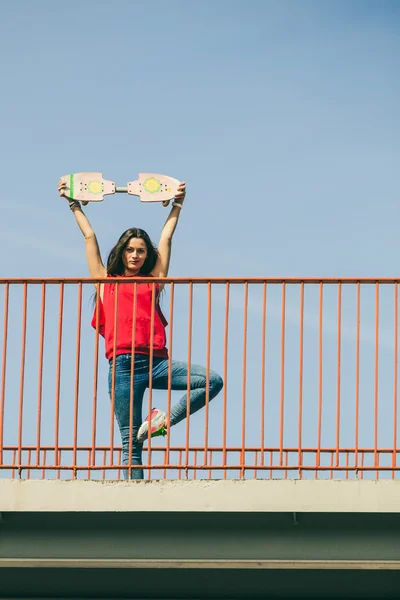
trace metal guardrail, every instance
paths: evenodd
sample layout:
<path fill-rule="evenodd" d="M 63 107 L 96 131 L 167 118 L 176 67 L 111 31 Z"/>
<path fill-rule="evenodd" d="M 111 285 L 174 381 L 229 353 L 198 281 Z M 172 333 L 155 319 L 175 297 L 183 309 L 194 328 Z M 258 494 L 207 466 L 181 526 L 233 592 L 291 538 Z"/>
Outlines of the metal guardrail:
<path fill-rule="evenodd" d="M 399 471 L 397 430 L 399 303 L 397 278 L 170 278 L 161 280 L 166 285 L 160 302 L 169 322 L 167 336 L 170 358 L 201 364 L 218 372 L 224 380 L 224 389 L 205 408 L 168 431 L 166 438 L 151 440 L 144 448 L 145 478 L 397 478 Z M 99 333 L 90 327 L 94 291 L 101 281 L 90 279 L 0 279 L 3 325 L 0 335 L 1 350 L 0 395 L 0 478 L 120 478 L 122 473 L 120 440 L 106 383 L 108 367 Z M 149 389 L 146 409 L 155 404 L 168 411 L 177 392 Z M 123 278 L 112 282 L 137 282 Z M 139 278 L 154 283 L 158 280 Z"/>

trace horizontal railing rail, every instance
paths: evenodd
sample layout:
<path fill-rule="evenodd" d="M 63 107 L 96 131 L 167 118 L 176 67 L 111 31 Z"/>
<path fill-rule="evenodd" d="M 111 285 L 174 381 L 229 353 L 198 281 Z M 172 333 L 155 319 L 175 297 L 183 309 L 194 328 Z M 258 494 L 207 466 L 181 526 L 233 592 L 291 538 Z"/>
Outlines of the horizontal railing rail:
<path fill-rule="evenodd" d="M 167 333 L 168 359 L 203 365 L 207 382 L 212 369 L 222 377 L 225 386 L 211 402 L 207 392 L 205 407 L 168 430 L 165 438 L 149 438 L 143 447 L 143 470 L 145 478 L 398 478 L 400 469 L 398 438 L 398 394 L 399 280 L 395 278 L 177 278 L 140 278 L 112 278 L 117 297 L 121 285 L 131 284 L 134 298 L 139 284 L 150 283 L 154 307 L 157 295 L 157 282 L 165 284 L 159 303 L 168 322 Z M 114 414 L 115 390 L 108 392 L 108 364 L 99 327 L 90 327 L 94 309 L 99 309 L 99 286 L 105 280 L 86 278 L 0 278 L 0 478 L 122 479 L 124 468 L 132 469 L 132 463 L 122 464 L 121 440 Z M 189 390 L 173 391 L 170 379 L 166 390 L 153 389 L 151 376 L 143 407 L 143 418 L 154 405 L 170 413 L 171 405 Z M 149 362 L 154 360 L 153 340 L 149 352 Z M 132 320 L 136 320 L 135 305 L 132 301 Z M 110 375 L 115 382 L 115 366 Z M 154 326 L 154 308 L 150 317 Z M 117 324 L 118 303 L 114 317 Z"/>

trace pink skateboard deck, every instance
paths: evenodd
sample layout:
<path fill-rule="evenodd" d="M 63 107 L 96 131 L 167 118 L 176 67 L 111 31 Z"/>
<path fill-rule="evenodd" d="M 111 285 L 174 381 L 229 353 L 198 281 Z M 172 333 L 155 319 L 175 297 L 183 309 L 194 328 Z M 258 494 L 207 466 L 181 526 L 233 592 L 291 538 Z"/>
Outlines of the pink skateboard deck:
<path fill-rule="evenodd" d="M 163 202 L 164 205 L 167 205 L 169 200 L 173 199 L 177 192 L 180 181 L 171 177 L 159 174 L 149 173 L 139 173 L 139 178 L 135 181 L 128 182 L 128 194 L 139 196 L 142 202 Z"/>
<path fill-rule="evenodd" d="M 65 195 L 69 199 L 85 202 L 96 202 L 103 201 L 105 195 L 111 194 L 115 194 L 115 183 L 112 181 L 104 180 L 102 174 L 97 172 L 84 172 L 80 173 L 71 174 L 61 177 L 61 181 L 66 182 Z"/>

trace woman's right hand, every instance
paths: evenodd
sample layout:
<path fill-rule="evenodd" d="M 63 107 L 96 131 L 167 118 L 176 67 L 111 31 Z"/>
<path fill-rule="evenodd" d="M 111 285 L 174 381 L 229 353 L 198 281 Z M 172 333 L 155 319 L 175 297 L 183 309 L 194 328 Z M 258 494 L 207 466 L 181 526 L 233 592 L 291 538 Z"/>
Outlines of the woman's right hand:
<path fill-rule="evenodd" d="M 58 189 L 60 197 L 65 196 L 65 190 L 67 186 L 67 184 L 65 181 L 61 181 L 61 179 L 58 183 Z"/>
<path fill-rule="evenodd" d="M 65 190 L 67 186 L 67 184 L 65 181 L 61 181 L 61 179 L 58 183 L 58 189 L 60 197 L 66 196 L 65 195 Z M 72 200 L 69 198 L 67 198 L 69 202 L 70 203 L 75 202 L 79 202 L 76 200 Z M 85 206 L 89 203 L 86 201 L 82 201 L 82 205 Z"/>

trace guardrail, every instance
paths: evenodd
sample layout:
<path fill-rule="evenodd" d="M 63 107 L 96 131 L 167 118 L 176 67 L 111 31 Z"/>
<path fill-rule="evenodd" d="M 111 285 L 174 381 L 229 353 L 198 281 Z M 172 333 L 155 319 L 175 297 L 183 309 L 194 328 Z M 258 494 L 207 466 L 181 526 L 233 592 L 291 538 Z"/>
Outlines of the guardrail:
<path fill-rule="evenodd" d="M 169 322 L 167 337 L 171 360 L 176 359 L 201 364 L 218 372 L 224 380 L 224 389 L 204 409 L 169 430 L 166 438 L 156 438 L 143 448 L 145 478 L 397 478 L 399 470 L 397 430 L 398 414 L 398 279 L 346 278 L 167 278 L 161 300 L 162 308 Z M 121 445 L 107 388 L 108 367 L 99 333 L 90 327 L 95 289 L 101 280 L 85 279 L 0 279 L 0 311 L 3 315 L 0 385 L 0 478 L 122 478 Z M 179 392 L 150 389 L 144 404 L 146 411 L 154 404 L 166 411 Z M 143 282 L 147 279 L 113 279 L 113 282 Z"/>

